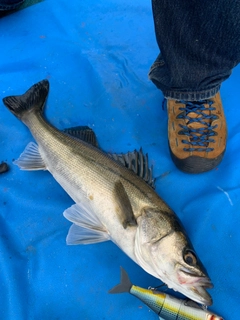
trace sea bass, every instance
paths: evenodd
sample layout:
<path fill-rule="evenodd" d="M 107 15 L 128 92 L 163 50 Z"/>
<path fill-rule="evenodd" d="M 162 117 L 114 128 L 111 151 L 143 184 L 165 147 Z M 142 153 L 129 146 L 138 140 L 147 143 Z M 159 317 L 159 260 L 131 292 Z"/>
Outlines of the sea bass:
<path fill-rule="evenodd" d="M 145 289 L 138 286 L 133 285 L 130 280 L 126 271 L 121 267 L 121 282 L 116 286 L 109 291 L 109 293 L 121 293 L 128 292 L 142 301 L 158 315 L 160 320 L 223 320 L 223 318 L 215 314 L 191 300 L 178 299 L 166 293 L 157 291 L 153 288 L 149 289 Z"/>
<path fill-rule="evenodd" d="M 68 244 L 85 244 L 111 240 L 117 245 L 133 260 L 147 272 L 163 281 L 169 287 L 204 305 L 210 305 L 212 300 L 206 289 L 213 286 L 202 264 L 198 258 L 177 216 L 157 194 L 152 187 L 134 172 L 93 145 L 75 137 L 71 131 L 62 132 L 54 127 L 45 120 L 42 114 L 49 90 L 49 83 L 46 79 L 32 86 L 24 95 L 5 97 L 3 101 L 7 108 L 29 128 L 37 143 L 30 143 L 16 163 L 22 170 L 48 170 L 69 195 L 76 204 L 65 211 L 64 216 L 73 223 L 67 238 Z"/>

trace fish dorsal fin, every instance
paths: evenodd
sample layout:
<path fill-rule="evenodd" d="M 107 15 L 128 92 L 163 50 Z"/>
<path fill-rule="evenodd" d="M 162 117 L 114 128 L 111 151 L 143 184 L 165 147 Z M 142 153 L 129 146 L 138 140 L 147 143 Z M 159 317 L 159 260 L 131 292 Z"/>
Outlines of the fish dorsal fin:
<path fill-rule="evenodd" d="M 26 147 L 25 149 L 18 159 L 14 161 L 14 164 L 18 165 L 19 168 L 23 170 L 27 170 L 31 171 L 38 170 L 46 170 L 46 166 L 39 152 L 39 149 L 37 144 L 33 142 L 30 142 Z"/>
<path fill-rule="evenodd" d="M 152 176 L 153 166 L 149 167 L 148 158 L 148 154 L 144 154 L 141 147 L 140 151 L 134 150 L 133 152 L 129 152 L 125 154 L 115 154 L 117 153 L 109 154 L 111 153 L 107 154 L 113 159 L 134 172 L 140 177 L 154 189 L 155 187 L 154 182 L 155 184 L 155 180 Z"/>
<path fill-rule="evenodd" d="M 78 127 L 74 127 L 68 128 L 63 130 L 63 132 L 75 138 L 79 139 L 88 143 L 94 146 L 94 147 L 98 147 L 98 144 L 96 136 L 93 130 L 87 126 L 76 126 Z"/>
<path fill-rule="evenodd" d="M 87 203 L 83 204 L 76 204 L 65 210 L 63 214 L 65 218 L 74 223 L 70 228 L 66 240 L 68 245 L 84 244 L 88 244 L 101 242 L 111 240 L 108 233 L 95 214 L 90 204 Z"/>
<path fill-rule="evenodd" d="M 114 195 L 118 208 L 117 213 L 121 223 L 125 229 L 129 226 L 136 226 L 137 224 L 132 208 L 130 200 L 124 187 L 121 181 L 120 180 L 115 183 L 114 188 Z"/>
<path fill-rule="evenodd" d="M 148 158 L 148 154 L 144 154 L 141 147 L 140 151 L 134 150 L 133 152 L 129 152 L 125 154 L 108 153 L 108 156 L 127 168 L 133 171 L 154 189 L 155 189 L 155 180 L 152 175 L 153 167 L 149 167 Z M 68 128 L 63 130 L 63 132 L 75 138 L 79 139 L 88 143 L 95 147 L 99 147 L 96 136 L 93 130 L 87 126 L 79 126 L 75 127 Z"/>

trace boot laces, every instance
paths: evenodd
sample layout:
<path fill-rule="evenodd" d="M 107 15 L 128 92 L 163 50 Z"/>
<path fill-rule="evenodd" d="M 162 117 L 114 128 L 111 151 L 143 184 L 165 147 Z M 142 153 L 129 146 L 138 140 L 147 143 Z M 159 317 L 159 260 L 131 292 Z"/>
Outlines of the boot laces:
<path fill-rule="evenodd" d="M 186 105 L 178 109 L 183 112 L 179 113 L 176 119 L 181 119 L 185 120 L 185 125 L 179 124 L 181 128 L 178 134 L 184 135 L 189 137 L 188 141 L 183 138 L 182 143 L 188 145 L 182 150 L 189 152 L 197 151 L 200 152 L 210 152 L 215 149 L 208 147 L 210 142 L 214 143 L 215 141 L 212 137 L 218 134 L 213 130 L 217 128 L 217 125 L 212 126 L 212 121 L 219 117 L 211 112 L 217 109 L 213 105 L 214 102 L 211 100 L 193 101 L 195 102 L 181 100 L 177 102 Z"/>

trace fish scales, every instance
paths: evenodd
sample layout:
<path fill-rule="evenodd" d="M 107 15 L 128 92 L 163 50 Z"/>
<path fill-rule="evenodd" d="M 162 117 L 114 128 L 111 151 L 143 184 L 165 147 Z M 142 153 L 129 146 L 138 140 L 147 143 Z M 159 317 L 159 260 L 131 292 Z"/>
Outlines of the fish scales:
<path fill-rule="evenodd" d="M 28 126 L 38 145 L 30 143 L 16 162 L 21 169 L 28 170 L 48 170 L 69 195 L 76 204 L 64 211 L 64 216 L 73 223 L 67 237 L 67 244 L 81 244 L 94 243 L 111 240 L 116 244 L 132 259 L 146 271 L 164 282 L 171 288 L 184 294 L 195 301 L 208 305 L 212 303 L 211 297 L 206 289 L 213 286 L 201 262 L 197 256 L 178 218 L 170 208 L 148 184 L 134 172 L 119 162 L 114 160 L 99 149 L 91 145 L 57 129 L 45 120 L 42 114 L 49 90 L 49 83 L 46 79 L 32 86 L 24 95 L 5 97 L 3 102 L 13 114 Z M 140 153 L 140 169 L 144 157 Z M 127 154 L 123 161 L 129 161 Z"/>
<path fill-rule="evenodd" d="M 156 193 L 152 193 L 152 188 L 149 186 L 140 178 L 131 171 L 111 159 L 104 153 L 100 150 L 80 141 L 74 140 L 45 122 L 40 115 L 31 119 L 25 120 L 40 148 L 40 152 L 45 160 L 47 169 L 52 173 L 56 180 L 64 181 L 63 187 L 75 202 L 79 202 L 78 195 L 66 186 L 70 183 L 79 188 L 83 189 L 84 193 L 91 194 L 96 190 L 107 192 L 110 197 L 113 193 L 114 184 L 120 179 L 126 189 L 135 210 L 133 210 L 137 218 L 140 215 L 139 208 L 146 206 L 152 206 L 155 201 L 162 209 L 165 212 L 169 210 L 169 214 L 174 214 L 165 203 L 158 197 Z M 68 165 L 70 159 L 71 166 Z"/>
<path fill-rule="evenodd" d="M 38 144 L 40 152 L 44 160 L 47 169 L 76 203 L 83 202 L 90 200 L 95 213 L 101 217 L 102 224 L 108 229 L 111 237 L 112 233 L 119 235 L 115 241 L 130 256 L 134 257 L 134 261 L 136 261 L 135 255 L 128 244 L 134 242 L 134 232 L 129 233 L 129 235 L 122 237 L 122 224 L 116 224 L 117 215 L 110 218 L 116 210 L 116 206 L 113 194 L 114 183 L 120 179 L 128 192 L 133 208 L 134 214 L 138 217 L 141 213 L 139 208 L 147 206 L 152 206 L 151 200 L 152 190 L 145 182 L 129 170 L 108 158 L 108 156 L 99 150 L 85 143 L 73 139 L 69 137 L 44 121 L 41 115 L 28 115 L 28 118 L 24 120 Z M 168 208 L 160 199 L 160 203 L 164 210 L 168 210 Z M 158 196 L 154 194 L 155 197 L 159 203 Z M 69 166 L 69 159 L 72 164 Z M 138 187 L 142 184 L 142 188 Z M 101 207 L 101 212 L 98 211 Z"/>

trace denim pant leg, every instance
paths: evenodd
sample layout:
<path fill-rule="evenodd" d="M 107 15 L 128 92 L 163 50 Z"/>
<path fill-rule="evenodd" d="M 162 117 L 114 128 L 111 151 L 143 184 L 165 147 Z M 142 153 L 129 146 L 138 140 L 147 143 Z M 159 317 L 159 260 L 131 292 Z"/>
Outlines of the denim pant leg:
<path fill-rule="evenodd" d="M 199 100 L 208 98 L 214 95 L 219 89 L 222 82 L 230 76 L 232 70 L 240 61 L 240 0 L 152 0 L 153 15 L 157 42 L 161 52 L 152 66 L 149 73 L 149 77 L 153 82 L 163 93 L 166 98 L 190 100 Z"/>
<path fill-rule="evenodd" d="M 0 0 L 0 11 L 4 11 L 17 9 L 25 0 Z"/>

